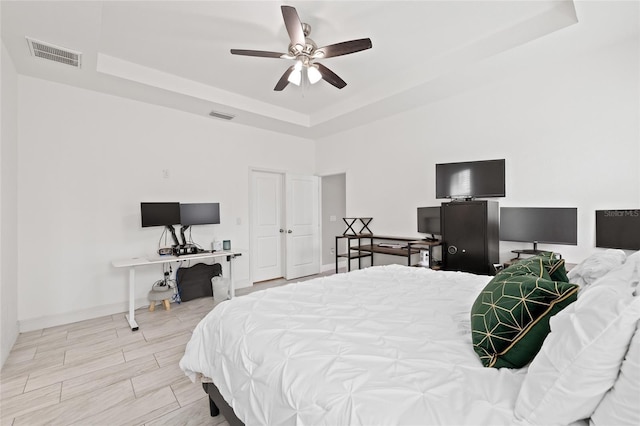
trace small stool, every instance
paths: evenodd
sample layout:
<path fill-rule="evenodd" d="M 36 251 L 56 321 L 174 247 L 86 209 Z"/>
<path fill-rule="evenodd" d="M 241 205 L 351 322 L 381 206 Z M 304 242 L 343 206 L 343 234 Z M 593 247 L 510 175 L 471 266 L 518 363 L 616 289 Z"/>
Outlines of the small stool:
<path fill-rule="evenodd" d="M 170 310 L 170 301 L 173 296 L 174 292 L 170 287 L 165 289 L 154 289 L 149 292 L 148 297 L 151 302 L 149 306 L 149 311 L 153 312 L 155 309 L 155 301 L 161 301 L 166 311 Z"/>

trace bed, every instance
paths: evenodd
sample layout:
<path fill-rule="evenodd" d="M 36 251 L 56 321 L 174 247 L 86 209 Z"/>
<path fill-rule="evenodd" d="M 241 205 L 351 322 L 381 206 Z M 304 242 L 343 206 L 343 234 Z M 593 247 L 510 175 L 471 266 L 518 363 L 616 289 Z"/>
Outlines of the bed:
<path fill-rule="evenodd" d="M 394 265 L 378 266 L 256 292 L 220 303 L 198 324 L 179 364 L 191 381 L 201 381 L 211 400 L 212 416 L 221 410 L 230 424 L 301 425 L 437 425 L 586 424 L 594 421 L 592 414 L 609 396 L 611 413 L 620 413 L 618 399 L 628 398 L 628 382 L 611 398 L 621 369 L 635 361 L 629 354 L 640 312 L 632 276 L 639 271 L 640 256 L 625 258 L 597 277 L 586 277 L 594 286 L 583 294 L 593 293 L 601 312 L 603 296 L 598 288 L 612 292 L 613 313 L 582 333 L 562 329 L 581 326 L 575 319 L 589 310 L 577 304 L 588 297 L 579 296 L 550 318 L 551 329 L 534 359 L 520 368 L 485 367 L 472 319 L 478 299 L 498 277 Z M 608 349 L 596 352 L 598 385 L 580 383 L 585 369 L 590 369 L 593 361 L 583 359 L 589 348 L 601 345 Z M 621 285 L 596 285 L 608 274 L 621 269 Z M 600 328 L 616 326 L 617 344 L 596 341 L 607 335 Z M 565 333 L 581 336 L 567 344 Z M 637 409 L 631 408 L 627 417 L 635 419 Z M 607 414 L 599 424 L 606 424 L 613 414 Z M 561 342 L 549 347 L 552 335 Z M 567 345 L 559 356 L 552 350 Z M 557 393 L 570 393 L 567 399 Z M 553 324 L 558 317 L 566 320 Z"/>

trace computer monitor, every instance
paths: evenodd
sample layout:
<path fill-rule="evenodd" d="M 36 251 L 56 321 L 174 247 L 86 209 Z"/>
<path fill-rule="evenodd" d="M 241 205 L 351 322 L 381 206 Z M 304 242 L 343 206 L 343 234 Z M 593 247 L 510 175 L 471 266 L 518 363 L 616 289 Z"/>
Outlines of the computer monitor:
<path fill-rule="evenodd" d="M 180 222 L 182 226 L 214 224 L 220 224 L 220 218 L 219 203 L 189 203 L 187 204 L 180 204 Z"/>
<path fill-rule="evenodd" d="M 613 248 L 631 250 L 640 250 L 640 209 L 632 209 L 630 210 L 600 210 L 596 211 L 596 246 L 604 248 Z"/>
<path fill-rule="evenodd" d="M 165 226 L 170 226 L 180 224 L 180 204 L 177 202 L 141 202 L 141 223 L 142 227 Z"/>
<path fill-rule="evenodd" d="M 419 207 L 417 210 L 417 232 L 431 235 L 431 239 L 435 239 L 435 235 L 441 235 L 440 214 L 440 206 L 435 207 Z"/>
<path fill-rule="evenodd" d="M 533 242 L 533 252 L 537 251 L 537 243 L 542 243 L 566 245 L 577 245 L 577 208 L 549 208 L 527 207 L 501 207 L 500 212 L 500 240 L 505 241 Z"/>

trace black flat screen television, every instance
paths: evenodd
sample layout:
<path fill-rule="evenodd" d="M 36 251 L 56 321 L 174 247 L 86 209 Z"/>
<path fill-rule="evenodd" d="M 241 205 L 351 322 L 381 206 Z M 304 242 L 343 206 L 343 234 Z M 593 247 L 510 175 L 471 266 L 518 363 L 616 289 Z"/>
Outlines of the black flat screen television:
<path fill-rule="evenodd" d="M 493 160 L 436 164 L 436 198 L 441 199 L 445 198 L 450 199 L 455 199 L 459 198 L 466 199 L 494 197 L 505 197 L 505 159 Z"/>
<path fill-rule="evenodd" d="M 537 243 L 542 243 L 566 245 L 577 245 L 577 208 L 549 208 L 527 207 L 500 207 L 500 240 L 507 241 L 530 242 L 534 244 L 533 251 L 537 251 Z"/>
<path fill-rule="evenodd" d="M 613 248 L 631 250 L 640 250 L 640 210 L 635 209 L 629 210 L 600 210 L 596 211 L 596 247 L 607 248 Z"/>
<path fill-rule="evenodd" d="M 417 208 L 417 232 L 425 234 L 431 234 L 431 239 L 435 238 L 435 235 L 441 235 L 440 214 L 440 206 L 436 207 L 421 207 Z"/>
<path fill-rule="evenodd" d="M 177 202 L 141 202 L 141 221 L 142 227 L 164 226 L 168 226 L 180 224 L 180 204 Z"/>
<path fill-rule="evenodd" d="M 213 224 L 219 224 L 220 220 L 219 203 L 189 203 L 185 204 L 180 204 L 180 224 L 183 226 Z"/>

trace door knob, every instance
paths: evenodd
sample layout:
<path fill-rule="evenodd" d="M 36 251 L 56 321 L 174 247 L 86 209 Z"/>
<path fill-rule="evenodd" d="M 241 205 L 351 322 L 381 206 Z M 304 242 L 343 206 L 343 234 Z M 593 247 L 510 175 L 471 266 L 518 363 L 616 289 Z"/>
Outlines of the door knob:
<path fill-rule="evenodd" d="M 452 255 L 457 253 L 458 252 L 458 248 L 455 246 L 449 246 L 448 249 L 448 253 Z"/>
<path fill-rule="evenodd" d="M 292 230 L 288 230 L 287 233 L 289 233 L 289 234 L 293 232 Z"/>
<path fill-rule="evenodd" d="M 279 229 L 280 234 L 281 233 L 284 233 L 284 229 Z"/>

